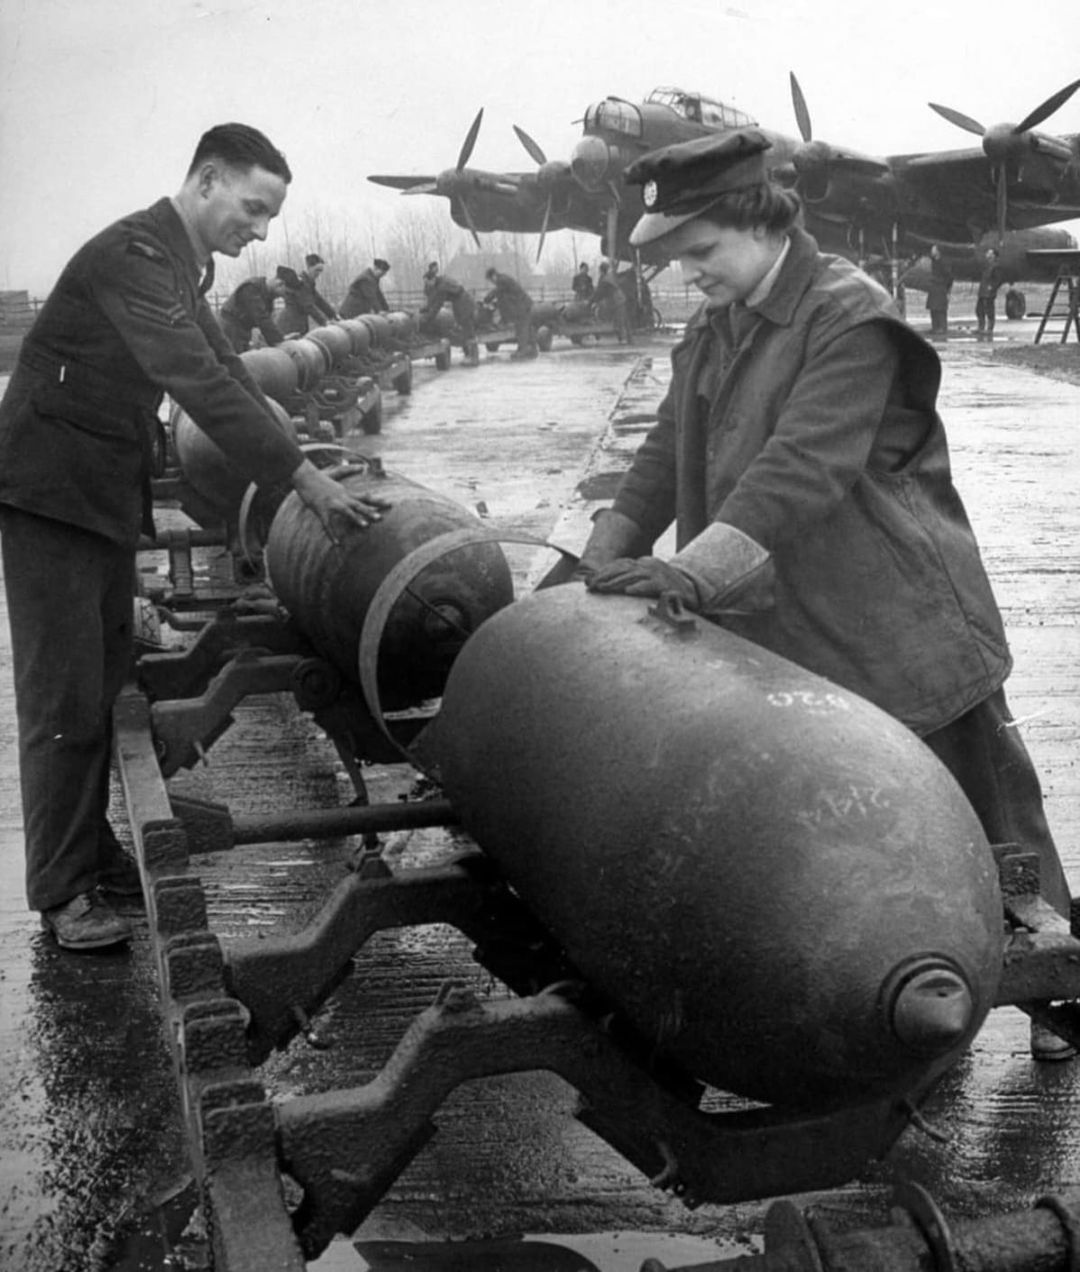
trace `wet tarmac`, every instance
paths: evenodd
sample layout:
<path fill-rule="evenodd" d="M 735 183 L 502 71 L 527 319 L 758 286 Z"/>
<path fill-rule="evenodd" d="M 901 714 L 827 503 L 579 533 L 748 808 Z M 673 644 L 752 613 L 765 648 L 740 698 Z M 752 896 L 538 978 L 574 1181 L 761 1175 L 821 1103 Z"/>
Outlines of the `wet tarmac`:
<path fill-rule="evenodd" d="M 0 1266 L 15 1272 L 128 1272 L 203 1267 L 208 1259 L 179 1123 L 178 1097 L 161 1033 L 152 960 L 142 929 L 130 950 L 96 958 L 63 953 L 47 940 L 24 908 L 14 723 L 5 614 L 0 631 Z M 438 1134 L 409 1165 L 351 1242 L 341 1239 L 313 1266 L 321 1269 L 494 1267 L 634 1272 L 650 1254 L 674 1266 L 754 1249 L 767 1202 L 689 1210 L 657 1189 L 572 1117 L 574 1092 L 557 1076 L 531 1072 L 467 1083 L 438 1112 Z M 1008 696 L 1043 778 L 1048 808 L 1073 888 L 1080 889 L 1080 700 L 1078 449 L 1080 389 L 1002 365 L 960 331 L 945 348 L 942 402 L 956 474 L 1005 614 L 1016 663 Z M 483 354 L 480 368 L 417 366 L 414 396 L 387 395 L 383 434 L 349 440 L 393 469 L 472 508 L 499 530 L 545 536 L 574 550 L 647 427 L 666 383 L 668 339 L 643 345 L 563 349 L 528 364 Z M 894 1181 L 916 1179 L 949 1214 L 971 1216 L 1025 1206 L 1044 1193 L 1077 1181 L 1080 1158 L 1080 1064 L 1034 1066 L 1027 1053 L 1026 1017 L 1009 1008 L 993 1013 L 976 1042 L 923 1109 L 931 1133 L 909 1130 L 890 1157 L 841 1190 L 817 1198 L 841 1222 L 884 1223 Z M 314 1024 L 326 1050 L 295 1042 L 262 1069 L 275 1099 L 364 1082 L 377 1074 L 406 1026 L 449 976 L 464 980 L 483 996 L 504 992 L 472 961 L 468 943 L 449 927 L 383 933 L 355 956 L 353 972 Z M 202 767 L 173 779 L 172 790 L 225 801 L 235 814 L 347 802 L 352 793 L 331 745 L 289 701 L 263 697 L 244 703 Z M 342 871 L 353 842 L 251 846 L 199 860 L 213 929 L 227 939 L 301 927 Z M 395 865 L 432 861 L 455 845 L 446 831 L 385 836 L 385 857 Z M 394 765 L 369 771 L 373 799 L 393 799 L 414 777 Z M 523 587 L 553 559 L 533 552 L 512 560 Z M 1030 340 L 1033 326 L 1008 323 L 1008 336 Z"/>

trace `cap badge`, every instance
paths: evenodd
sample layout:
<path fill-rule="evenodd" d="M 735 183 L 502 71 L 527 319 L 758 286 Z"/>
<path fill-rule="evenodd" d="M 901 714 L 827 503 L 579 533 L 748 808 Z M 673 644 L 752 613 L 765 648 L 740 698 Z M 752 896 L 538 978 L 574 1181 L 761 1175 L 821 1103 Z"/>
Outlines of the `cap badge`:
<path fill-rule="evenodd" d="M 655 180 L 648 180 L 643 187 L 643 201 L 644 205 L 647 209 L 651 209 L 655 206 L 658 196 L 658 188 Z"/>

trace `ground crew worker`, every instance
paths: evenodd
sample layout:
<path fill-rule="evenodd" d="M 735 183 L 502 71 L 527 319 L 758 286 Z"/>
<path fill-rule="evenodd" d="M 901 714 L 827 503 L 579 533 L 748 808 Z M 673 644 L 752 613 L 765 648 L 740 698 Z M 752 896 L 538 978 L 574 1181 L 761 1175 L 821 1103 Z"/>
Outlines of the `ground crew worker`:
<path fill-rule="evenodd" d="M 583 262 L 579 265 L 577 273 L 572 277 L 572 289 L 575 300 L 582 303 L 587 303 L 593 298 L 594 286 L 587 263 Z"/>
<path fill-rule="evenodd" d="M 946 339 L 948 335 L 948 314 L 949 296 L 953 280 L 953 273 L 942 257 L 940 247 L 935 243 L 930 248 L 930 276 L 927 292 L 926 308 L 929 312 L 931 323 L 931 335 Z"/>
<path fill-rule="evenodd" d="M 366 269 L 353 280 L 339 311 L 340 317 L 345 319 L 368 313 L 382 313 L 389 312 L 389 306 L 381 288 L 381 280 L 390 270 L 389 262 L 377 257 L 370 268 Z"/>
<path fill-rule="evenodd" d="M 284 303 L 277 321 L 280 329 L 287 337 L 302 336 L 308 331 L 310 322 L 318 326 L 337 318 L 336 312 L 318 291 L 316 282 L 324 267 L 323 259 L 315 254 L 308 254 L 305 259 L 307 268 L 299 273 L 287 266 L 278 267 L 277 276 L 285 285 Z"/>
<path fill-rule="evenodd" d="M 607 262 L 602 262 L 599 268 L 599 274 L 593 294 L 593 305 L 597 318 L 602 322 L 611 324 L 620 343 L 630 343 L 631 339 L 626 296 L 612 275 Z"/>
<path fill-rule="evenodd" d="M 288 481 L 334 539 L 378 519 L 381 502 L 359 498 L 314 466 L 277 424 L 265 398 L 228 342 L 204 297 L 212 277 L 214 251 L 236 258 L 252 240 L 263 240 L 286 195 L 291 174 L 285 159 L 259 131 L 233 122 L 204 133 L 178 193 L 120 220 L 93 237 L 70 260 L 27 334 L 0 409 L 0 535 L 11 632 L 29 904 L 62 947 L 91 951 L 127 940 L 130 924 L 109 905 L 103 891 L 140 892 L 139 875 L 108 823 L 112 707 L 131 667 L 136 544 L 141 533 L 152 533 L 150 460 L 160 404 L 165 392 L 212 438 L 238 470 L 265 486 Z"/>
<path fill-rule="evenodd" d="M 516 360 L 532 359 L 538 356 L 538 349 L 532 327 L 533 300 L 528 293 L 514 278 L 491 267 L 486 272 L 485 276 L 492 286 L 483 303 L 497 305 L 502 323 L 514 325 L 517 348 L 511 356 Z"/>
<path fill-rule="evenodd" d="M 996 315 L 996 296 L 1004 280 L 998 262 L 998 253 L 993 247 L 986 250 L 985 258 L 978 285 L 976 304 L 977 339 L 993 340 Z"/>
<path fill-rule="evenodd" d="M 470 357 L 478 360 L 478 349 L 476 341 L 476 309 L 474 299 L 459 281 L 439 272 L 437 263 L 432 261 L 424 275 L 426 302 L 420 316 L 420 325 L 434 317 L 446 302 L 450 304 L 459 332 L 460 343 Z"/>
<path fill-rule="evenodd" d="M 1012 665 L 1001 617 L 968 520 L 951 479 L 944 427 L 935 407 L 941 367 L 934 349 L 901 320 L 887 292 L 843 258 L 824 254 L 798 225 L 799 197 L 768 179 L 764 155 L 771 142 L 754 128 L 659 148 L 627 168 L 627 180 L 643 183 L 645 210 L 629 239 L 636 248 L 658 243 L 706 297 L 672 354 L 671 386 L 609 509 L 599 514 L 578 568 L 591 591 L 653 596 L 672 591 L 689 609 L 724 619 L 724 626 L 869 699 L 917 732 L 957 778 L 992 843 L 1016 842 L 1039 854 L 1042 896 L 1064 916 L 1069 913 L 1069 889 L 1044 812 L 1039 782 L 1002 690 Z M 1074 1054 L 1057 1036 L 1033 1028 L 1032 1054 L 1047 1060 Z M 674 519 L 678 549 L 668 561 L 650 555 L 652 545 Z"/>
<path fill-rule="evenodd" d="M 222 305 L 219 315 L 220 322 L 236 353 L 242 353 L 251 347 L 252 331 L 258 329 L 268 347 L 282 343 L 283 336 L 273 319 L 273 311 L 276 298 L 285 294 L 285 285 L 279 277 L 253 276 L 240 284 Z"/>

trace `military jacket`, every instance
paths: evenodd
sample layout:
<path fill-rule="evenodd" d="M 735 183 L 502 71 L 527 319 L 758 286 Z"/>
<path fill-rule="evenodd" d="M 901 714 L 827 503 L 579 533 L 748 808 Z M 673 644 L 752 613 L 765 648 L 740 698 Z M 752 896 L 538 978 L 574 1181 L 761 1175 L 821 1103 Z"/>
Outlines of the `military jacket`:
<path fill-rule="evenodd" d="M 275 298 L 264 276 L 254 276 L 239 284 L 221 307 L 220 316 L 224 325 L 231 324 L 247 338 L 254 327 L 259 329 L 268 345 L 274 346 L 282 342 L 283 337 L 273 320 L 273 314 Z"/>
<path fill-rule="evenodd" d="M 265 485 L 287 480 L 304 459 L 301 451 L 276 423 L 265 398 L 233 350 L 201 293 L 194 251 L 182 221 L 168 197 L 121 220 L 89 240 L 68 263 L 23 342 L 16 367 L 0 407 L 0 502 L 93 531 L 124 545 L 136 544 L 140 530 L 149 530 L 150 430 L 158 427 L 157 413 L 166 392 L 245 474 Z"/>
<path fill-rule="evenodd" d="M 898 319 L 886 292 L 843 259 L 820 254 L 812 237 L 797 229 L 772 291 L 758 309 L 744 309 L 736 324 L 730 311 L 700 311 L 673 352 L 671 385 L 652 428 L 617 492 L 613 507 L 638 523 L 651 543 L 675 519 L 680 548 L 715 520 L 733 525 L 772 551 L 777 576 L 775 609 L 729 621 L 734 630 L 873 701 L 922 734 L 945 726 L 1001 687 L 1011 667 L 1002 621 L 963 505 L 953 485 L 944 428 L 935 408 L 941 368 L 933 348 Z"/>
<path fill-rule="evenodd" d="M 496 303 L 504 321 L 514 321 L 530 312 L 533 305 L 531 296 L 512 276 L 501 272 L 496 272 L 492 288 L 484 299 L 487 304 Z"/>
<path fill-rule="evenodd" d="M 345 319 L 368 313 L 384 313 L 389 311 L 389 306 L 382 291 L 379 277 L 373 269 L 369 268 L 356 277 L 351 284 L 339 312 L 341 318 Z"/>

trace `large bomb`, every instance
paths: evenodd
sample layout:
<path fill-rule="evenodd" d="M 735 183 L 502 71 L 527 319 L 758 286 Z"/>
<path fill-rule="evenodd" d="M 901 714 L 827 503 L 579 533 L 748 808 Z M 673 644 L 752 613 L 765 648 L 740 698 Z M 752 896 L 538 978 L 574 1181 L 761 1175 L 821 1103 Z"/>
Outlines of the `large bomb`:
<path fill-rule="evenodd" d="M 865 700 L 669 603 L 591 594 L 570 585 L 537 592 L 496 613 L 467 643 L 452 668 L 428 751 L 464 825 L 593 986 L 653 1049 L 707 1084 L 772 1104 L 806 1108 L 923 1088 L 969 1043 L 993 1003 L 1003 953 L 1002 906 L 992 852 L 973 811 L 950 774 L 912 732 Z"/>
<path fill-rule="evenodd" d="M 381 708 L 392 711 L 411 707 L 440 693 L 450 666 L 469 634 L 513 598 L 512 575 L 498 544 L 479 541 L 486 531 L 477 518 L 461 505 L 397 474 L 355 470 L 340 479 L 354 493 L 379 497 L 392 505 L 379 521 L 349 533 L 336 545 L 329 539 L 316 515 L 293 493 L 284 500 L 270 525 L 265 551 L 268 576 L 274 590 L 312 644 L 352 684 L 360 683 L 359 651 L 366 616 L 381 582 L 402 559 L 427 541 L 448 532 L 475 528 L 478 542 L 468 542 L 421 570 L 388 614 L 379 648 L 376 673 Z"/>
<path fill-rule="evenodd" d="M 170 422 L 177 461 L 186 481 L 214 512 L 226 520 L 236 520 L 244 497 L 252 479 L 225 454 L 209 434 L 199 427 L 179 405 L 174 403 L 170 415 Z M 296 441 L 296 430 L 287 412 L 271 396 L 268 400 L 271 417 L 279 429 L 292 439 Z M 274 427 L 268 419 L 267 428 Z"/>

